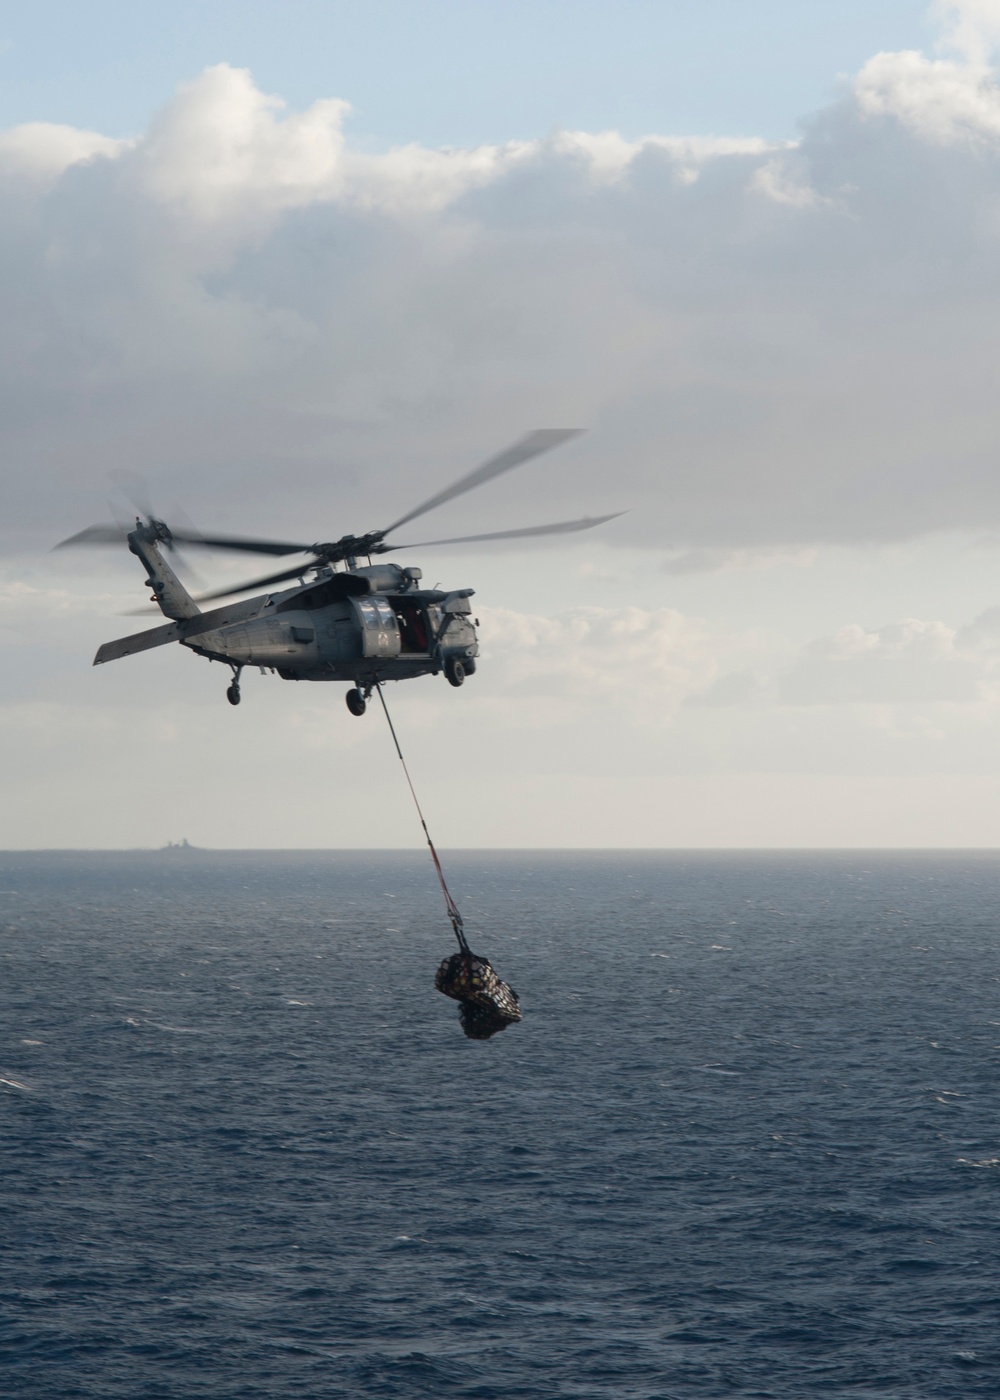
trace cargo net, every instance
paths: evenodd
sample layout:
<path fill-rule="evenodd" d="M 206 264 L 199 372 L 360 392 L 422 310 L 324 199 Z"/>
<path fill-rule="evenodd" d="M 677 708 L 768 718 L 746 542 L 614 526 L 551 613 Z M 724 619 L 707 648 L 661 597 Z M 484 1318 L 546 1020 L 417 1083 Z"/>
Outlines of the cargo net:
<path fill-rule="evenodd" d="M 500 979 L 488 960 L 466 949 L 447 958 L 440 965 L 435 976 L 435 989 L 460 1002 L 461 1027 L 468 1038 L 485 1040 L 522 1019 L 516 992 Z"/>

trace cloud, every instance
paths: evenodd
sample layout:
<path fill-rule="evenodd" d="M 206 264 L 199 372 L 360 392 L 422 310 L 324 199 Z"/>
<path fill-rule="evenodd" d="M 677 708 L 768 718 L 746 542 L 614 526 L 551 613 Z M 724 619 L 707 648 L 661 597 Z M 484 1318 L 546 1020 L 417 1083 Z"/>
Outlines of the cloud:
<path fill-rule="evenodd" d="M 42 184 L 50 184 L 72 166 L 92 161 L 100 157 L 113 158 L 123 153 L 132 144 L 128 141 L 112 139 L 99 134 L 65 125 L 37 122 L 20 125 L 0 133 L 0 177 L 21 176 Z"/>
<path fill-rule="evenodd" d="M 887 52 L 876 55 L 864 65 L 853 87 L 861 110 L 868 116 L 891 116 L 925 140 L 940 145 L 986 141 L 994 144 L 1000 136 L 1000 92 L 990 60 L 1000 40 L 1000 3 L 996 0 L 943 0 L 935 7 L 944 29 L 938 47 L 958 54 L 957 58 L 931 59 L 917 51 Z"/>
<path fill-rule="evenodd" d="M 916 51 L 878 54 L 865 65 L 854 84 L 860 110 L 867 116 L 891 116 L 925 140 L 941 146 L 986 141 L 993 143 L 1000 137 L 1000 94 L 992 70 L 982 63 L 944 59 L 933 60 Z"/>
<path fill-rule="evenodd" d="M 287 113 L 281 99 L 259 92 L 249 71 L 218 64 L 181 88 L 176 98 L 155 121 L 136 152 L 145 188 L 166 207 L 209 224 L 232 218 L 331 203 L 354 209 L 379 209 L 398 215 L 438 212 L 470 192 L 496 182 L 521 168 L 550 158 L 583 167 L 596 185 L 616 183 L 647 150 L 662 152 L 677 167 L 681 181 L 690 182 L 706 162 L 726 154 L 759 155 L 774 144 L 755 138 L 676 138 L 653 135 L 629 142 L 616 133 L 559 132 L 547 140 L 517 141 L 474 148 L 427 149 L 414 142 L 379 154 L 352 150 L 343 132 L 351 104 L 338 98 L 318 101 L 303 113 Z"/>
<path fill-rule="evenodd" d="M 969 62 L 982 65 L 986 63 L 1000 42 L 1000 3 L 996 0 L 938 0 L 934 9 L 944 29 L 939 46 L 958 50 Z"/>
<path fill-rule="evenodd" d="M 775 203 L 795 209 L 809 209 L 835 206 L 835 201 L 819 193 L 807 184 L 798 183 L 790 171 L 788 161 L 776 157 L 760 165 L 753 176 L 752 187 Z"/>
<path fill-rule="evenodd" d="M 964 653 L 956 644 L 956 632 L 940 622 L 909 619 L 872 631 L 856 624 L 841 627 L 834 635 L 811 644 L 797 662 L 777 679 L 777 699 L 783 704 L 886 704 L 971 703 L 981 701 L 984 669 L 978 657 Z"/>
<path fill-rule="evenodd" d="M 688 695 L 703 690 L 718 670 L 715 654 L 724 642 L 713 636 L 704 623 L 669 608 L 647 609 L 632 606 L 621 608 L 575 608 L 550 616 L 526 614 L 503 608 L 481 609 L 483 661 L 492 674 L 488 684 L 491 692 L 510 698 L 558 698 L 561 707 L 606 705 L 610 698 L 632 695 L 633 701 L 659 717 L 669 716 Z"/>
<path fill-rule="evenodd" d="M 525 500 L 538 516 L 630 507 L 606 538 L 670 551 L 671 564 L 839 542 L 904 539 L 942 528 L 1000 527 L 995 364 L 1000 307 L 1000 98 L 986 57 L 996 9 L 967 3 L 947 11 L 949 55 L 880 54 L 864 67 L 852 89 L 805 125 L 797 143 L 574 131 L 464 150 L 408 145 L 378 153 L 351 143 L 349 102 L 337 95 L 294 113 L 241 70 L 220 63 L 189 82 L 131 143 L 53 126 L 25 127 L 0 135 L 0 411 L 8 504 L 0 541 L 7 550 L 69 533 L 96 512 L 108 466 L 137 467 L 183 495 L 206 525 L 301 533 L 305 514 L 328 521 L 323 533 L 372 526 L 533 425 L 581 422 L 595 431 L 554 460 L 449 510 L 449 526 L 526 524 Z"/>
<path fill-rule="evenodd" d="M 662 566 L 664 573 L 678 575 L 712 572 L 761 571 L 788 565 L 805 568 L 815 563 L 818 551 L 809 548 L 787 549 L 766 548 L 734 550 L 702 548 L 689 550 L 666 558 Z"/>
<path fill-rule="evenodd" d="M 304 113 L 281 115 L 284 103 L 257 90 L 248 72 L 221 64 L 206 70 L 199 79 L 183 86 L 170 106 L 156 119 L 135 152 L 137 183 L 154 201 L 175 216 L 209 224 L 246 217 L 255 221 L 281 210 L 299 208 L 318 199 L 336 197 L 342 181 L 344 145 L 342 122 L 350 106 L 339 100 L 319 101 Z"/>
<path fill-rule="evenodd" d="M 688 697 L 686 703 L 713 707 L 810 706 L 871 706 L 894 707 L 973 706 L 994 712 L 1000 699 L 1000 608 L 987 610 L 965 627 L 954 628 L 941 621 L 909 618 L 874 629 L 852 622 L 801 647 L 792 659 L 758 659 L 755 669 L 730 670 L 724 667 L 705 690 Z"/>

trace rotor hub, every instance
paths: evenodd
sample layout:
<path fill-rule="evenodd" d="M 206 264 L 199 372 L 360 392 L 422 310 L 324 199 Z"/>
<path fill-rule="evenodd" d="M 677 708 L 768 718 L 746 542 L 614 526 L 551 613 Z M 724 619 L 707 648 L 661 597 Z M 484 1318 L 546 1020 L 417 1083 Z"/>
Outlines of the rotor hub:
<path fill-rule="evenodd" d="M 336 542 L 320 543 L 311 546 L 311 551 L 318 557 L 330 563 L 338 562 L 355 557 L 384 552 L 383 542 L 385 531 L 373 531 L 360 536 L 346 535 Z"/>

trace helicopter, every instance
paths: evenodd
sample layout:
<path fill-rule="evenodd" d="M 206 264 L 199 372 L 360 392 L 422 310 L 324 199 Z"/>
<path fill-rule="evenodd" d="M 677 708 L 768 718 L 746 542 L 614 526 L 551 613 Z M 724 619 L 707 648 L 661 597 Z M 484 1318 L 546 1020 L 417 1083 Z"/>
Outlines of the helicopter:
<path fill-rule="evenodd" d="M 95 654 L 94 666 L 175 642 L 198 655 L 230 666 L 233 675 L 225 695 L 233 707 L 241 702 L 241 674 L 248 665 L 293 681 L 350 681 L 345 701 L 352 715 L 362 716 L 376 684 L 442 673 L 454 688 L 475 673 L 479 648 L 471 601 L 473 588 L 446 590 L 421 588 L 422 569 L 371 560 L 391 551 L 578 532 L 604 524 L 621 513 L 407 545 L 386 544 L 386 537 L 398 528 L 578 435 L 579 429 L 536 429 L 383 528 L 360 535 L 345 535 L 335 542 L 309 544 L 225 535 L 204 535 L 192 529 L 173 529 L 147 510 L 136 518 L 134 527 L 99 525 L 86 528 L 55 546 L 126 544 L 147 570 L 146 584 L 168 623 L 103 644 Z M 273 574 L 193 597 L 165 557 L 180 545 L 278 556 L 312 556 Z M 269 589 L 294 578 L 298 585 L 203 611 L 199 605 L 256 589 Z"/>

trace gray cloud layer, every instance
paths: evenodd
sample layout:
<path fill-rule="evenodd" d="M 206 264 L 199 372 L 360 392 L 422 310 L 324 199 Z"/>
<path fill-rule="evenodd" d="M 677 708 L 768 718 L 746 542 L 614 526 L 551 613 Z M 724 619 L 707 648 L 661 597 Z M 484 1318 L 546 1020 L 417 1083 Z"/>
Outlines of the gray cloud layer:
<path fill-rule="evenodd" d="M 535 424 L 587 423 L 596 431 L 524 487 L 506 483 L 479 506 L 454 507 L 454 524 L 515 524 L 565 509 L 632 508 L 609 537 L 682 550 L 694 567 L 720 550 L 900 538 L 943 527 L 1000 526 L 996 385 L 1000 344 L 1000 92 L 971 39 L 956 58 L 879 54 L 840 101 L 809 122 L 796 146 L 564 133 L 545 140 L 461 152 L 408 147 L 377 155 L 352 150 L 339 100 L 288 115 L 243 72 L 219 65 L 189 84 L 134 143 L 37 123 L 0 135 L 0 375 L 6 547 L 45 542 L 91 518 L 108 467 L 134 466 L 186 494 L 213 524 L 302 531 L 305 521 L 324 521 L 323 533 L 372 525 Z"/>

